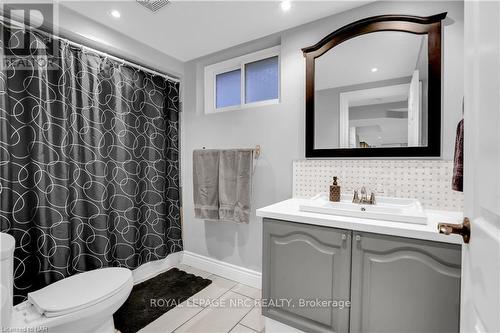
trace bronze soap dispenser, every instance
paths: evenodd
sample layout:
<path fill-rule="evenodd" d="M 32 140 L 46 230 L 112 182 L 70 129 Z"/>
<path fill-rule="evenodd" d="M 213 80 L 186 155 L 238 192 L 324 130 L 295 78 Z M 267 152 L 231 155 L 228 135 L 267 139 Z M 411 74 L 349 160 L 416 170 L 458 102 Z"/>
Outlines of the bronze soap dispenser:
<path fill-rule="evenodd" d="M 337 178 L 335 175 L 333 178 L 333 183 L 330 187 L 330 193 L 329 200 L 333 202 L 339 202 L 340 200 L 341 192 L 341 188 L 337 183 Z"/>

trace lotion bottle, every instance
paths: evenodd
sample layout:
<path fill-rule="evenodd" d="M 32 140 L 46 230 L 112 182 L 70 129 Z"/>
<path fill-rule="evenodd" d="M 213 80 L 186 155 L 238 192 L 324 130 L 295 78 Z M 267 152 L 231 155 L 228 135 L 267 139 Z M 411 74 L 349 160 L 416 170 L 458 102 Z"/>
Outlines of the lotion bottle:
<path fill-rule="evenodd" d="M 337 178 L 335 175 L 333 178 L 333 183 L 330 187 L 330 191 L 329 200 L 333 202 L 339 202 L 340 200 L 341 187 L 337 184 Z"/>

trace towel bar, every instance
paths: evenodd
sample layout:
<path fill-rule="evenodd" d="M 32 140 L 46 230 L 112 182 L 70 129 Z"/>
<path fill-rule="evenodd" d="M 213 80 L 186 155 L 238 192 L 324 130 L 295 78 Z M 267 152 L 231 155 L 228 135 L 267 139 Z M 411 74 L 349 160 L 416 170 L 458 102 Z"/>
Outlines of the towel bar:
<path fill-rule="evenodd" d="M 260 145 L 256 145 L 256 147 L 252 149 L 254 152 L 254 159 L 258 159 L 260 156 L 261 151 L 261 147 Z M 206 147 L 202 147 L 202 149 L 206 149 Z"/>

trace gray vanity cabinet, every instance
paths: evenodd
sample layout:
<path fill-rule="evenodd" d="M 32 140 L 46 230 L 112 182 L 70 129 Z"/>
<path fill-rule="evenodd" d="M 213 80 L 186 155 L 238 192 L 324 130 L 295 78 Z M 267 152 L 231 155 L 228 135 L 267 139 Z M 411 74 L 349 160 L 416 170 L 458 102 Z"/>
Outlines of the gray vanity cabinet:
<path fill-rule="evenodd" d="M 312 301 L 316 299 L 326 301 L 349 300 L 350 269 L 351 259 L 351 231 L 332 228 L 315 226 L 269 219 L 265 219 L 263 226 L 263 299 L 273 301 L 283 299 L 292 300 L 292 304 L 269 304 L 272 306 L 262 308 L 263 315 L 307 332 L 348 332 L 349 320 L 349 309 L 332 306 L 328 307 L 317 307 L 303 306 L 305 301 Z"/>
<path fill-rule="evenodd" d="M 441 332 L 459 332 L 461 249 L 459 245 L 455 245 L 375 234 L 354 232 L 352 250 L 352 268 L 350 332 Z"/>
<path fill-rule="evenodd" d="M 291 306 L 276 304 L 262 308 L 263 315 L 306 332 L 403 333 L 459 332 L 461 256 L 461 246 L 452 244 L 346 230 L 270 219 L 266 218 L 263 224 L 263 300 L 290 299 L 296 301 Z M 299 299 L 312 300 L 317 298 L 323 300 L 350 301 L 350 308 L 300 306 Z"/>

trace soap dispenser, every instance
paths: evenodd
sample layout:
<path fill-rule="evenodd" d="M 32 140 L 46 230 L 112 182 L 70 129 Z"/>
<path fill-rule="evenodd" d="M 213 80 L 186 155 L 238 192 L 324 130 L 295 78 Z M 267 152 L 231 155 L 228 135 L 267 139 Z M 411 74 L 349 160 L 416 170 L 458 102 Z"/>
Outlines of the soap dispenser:
<path fill-rule="evenodd" d="M 341 187 L 337 184 L 337 178 L 335 175 L 333 178 L 333 183 L 330 187 L 330 193 L 329 200 L 333 202 L 339 202 L 340 200 Z"/>

